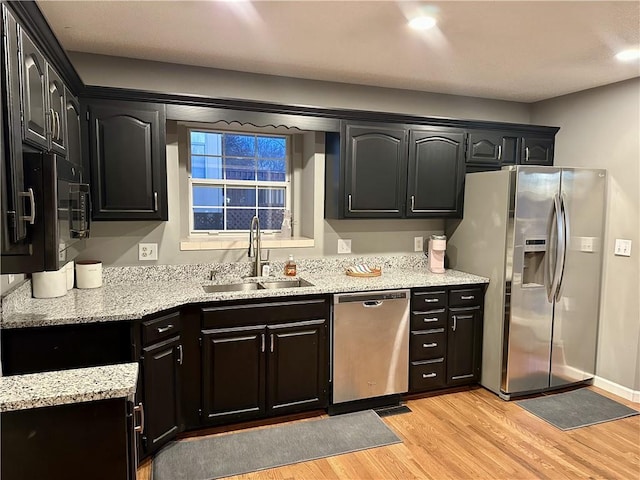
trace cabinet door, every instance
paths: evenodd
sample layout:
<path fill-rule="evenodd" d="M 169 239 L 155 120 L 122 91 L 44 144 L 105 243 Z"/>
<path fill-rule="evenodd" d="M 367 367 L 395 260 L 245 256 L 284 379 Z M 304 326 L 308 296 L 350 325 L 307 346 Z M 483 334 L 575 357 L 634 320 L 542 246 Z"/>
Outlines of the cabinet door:
<path fill-rule="evenodd" d="M 202 332 L 202 420 L 206 423 L 219 423 L 258 416 L 265 412 L 265 348 L 266 338 L 264 325 L 257 326 L 223 329 L 207 330 Z"/>
<path fill-rule="evenodd" d="M 20 41 L 21 79 L 22 108 L 23 116 L 23 139 L 34 145 L 49 149 L 49 122 L 51 121 L 48 102 L 47 65 L 43 55 L 23 30 L 18 28 Z"/>
<path fill-rule="evenodd" d="M 480 307 L 464 309 L 458 309 L 450 308 L 449 315 L 447 341 L 447 384 L 452 386 L 477 382 L 479 378 L 481 362 L 482 332 L 482 311 Z"/>
<path fill-rule="evenodd" d="M 66 129 L 66 141 L 67 157 L 69 161 L 80 166 L 83 165 L 82 159 L 81 138 L 81 115 L 79 101 L 67 90 L 65 90 L 65 107 Z M 86 178 L 82 181 L 89 181 Z"/>
<path fill-rule="evenodd" d="M 375 218 L 380 217 L 402 217 L 406 185 L 406 130 L 402 128 L 347 125 L 344 133 L 345 141 L 345 217 Z"/>
<path fill-rule="evenodd" d="M 522 137 L 520 164 L 527 165 L 540 165 L 553 166 L 554 138 L 548 137 L 526 137 Z"/>
<path fill-rule="evenodd" d="M 433 129 L 435 130 L 410 130 L 410 142 L 406 216 L 411 217 L 462 217 L 464 190 L 464 133 Z"/>
<path fill-rule="evenodd" d="M 326 321 L 322 319 L 285 325 L 267 326 L 269 349 L 268 359 L 267 414 L 278 414 L 315 407 L 322 408 L 326 406 L 328 383 L 326 363 Z"/>
<path fill-rule="evenodd" d="M 144 386 L 145 429 L 142 437 L 145 453 L 151 453 L 175 437 L 180 427 L 181 418 L 180 411 L 180 373 L 182 361 L 182 348 L 179 335 L 165 341 L 144 348 L 142 363 Z"/>
<path fill-rule="evenodd" d="M 519 138 L 517 134 L 501 131 L 471 131 L 468 135 L 468 140 L 466 156 L 467 171 L 478 171 L 499 169 L 502 165 L 515 164 L 518 156 L 518 144 Z M 470 164 L 473 168 L 469 168 Z"/>
<path fill-rule="evenodd" d="M 90 124 L 88 128 L 92 195 L 94 200 L 93 211 L 93 218 L 97 220 L 167 220 L 165 121 L 164 105 L 147 105 L 130 102 L 92 102 L 88 106 Z"/>
<path fill-rule="evenodd" d="M 48 97 L 50 121 L 50 127 L 51 150 L 62 155 L 66 155 L 66 116 L 65 87 L 60 77 L 51 66 L 47 64 L 47 73 Z"/>

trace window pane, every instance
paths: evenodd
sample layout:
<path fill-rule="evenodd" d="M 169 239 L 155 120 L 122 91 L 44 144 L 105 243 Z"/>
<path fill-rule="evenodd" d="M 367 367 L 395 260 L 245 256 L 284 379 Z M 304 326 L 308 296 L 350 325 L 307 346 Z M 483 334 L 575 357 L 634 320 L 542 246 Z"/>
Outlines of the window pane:
<path fill-rule="evenodd" d="M 198 186 L 193 186 L 193 203 L 194 207 L 199 206 L 217 206 L 221 207 L 224 206 L 223 199 L 224 199 L 222 187 Z"/>
<path fill-rule="evenodd" d="M 253 216 L 255 215 L 255 208 L 251 209 L 227 209 L 227 230 L 249 230 Z"/>
<path fill-rule="evenodd" d="M 260 222 L 261 229 L 266 230 L 280 230 L 282 223 L 284 215 L 284 211 L 281 209 L 259 209 L 258 214 Z"/>
<path fill-rule="evenodd" d="M 256 202 L 256 192 L 255 188 L 231 188 L 227 187 L 227 206 L 246 206 L 255 208 Z"/>
<path fill-rule="evenodd" d="M 255 157 L 255 135 L 224 134 L 224 156 L 230 156 Z"/>
<path fill-rule="evenodd" d="M 218 133 L 208 133 L 191 131 L 191 154 L 201 154 L 222 156 L 222 135 Z"/>
<path fill-rule="evenodd" d="M 284 207 L 286 194 L 284 188 L 258 188 L 258 207 Z"/>
<path fill-rule="evenodd" d="M 216 157 L 192 156 L 191 159 L 192 178 L 222 179 L 222 157 Z"/>
<path fill-rule="evenodd" d="M 228 158 L 225 158 L 225 178 L 233 180 L 255 180 L 256 178 L 255 172 L 256 168 L 256 163 L 254 159 Z"/>
<path fill-rule="evenodd" d="M 194 210 L 194 230 L 224 230 L 224 218 L 222 209 L 208 208 L 196 208 Z"/>
<path fill-rule="evenodd" d="M 265 158 L 284 159 L 286 155 L 286 139 L 283 137 L 257 137 L 258 149 L 258 157 Z"/>
<path fill-rule="evenodd" d="M 263 181 L 286 181 L 286 160 L 258 160 L 258 180 Z"/>

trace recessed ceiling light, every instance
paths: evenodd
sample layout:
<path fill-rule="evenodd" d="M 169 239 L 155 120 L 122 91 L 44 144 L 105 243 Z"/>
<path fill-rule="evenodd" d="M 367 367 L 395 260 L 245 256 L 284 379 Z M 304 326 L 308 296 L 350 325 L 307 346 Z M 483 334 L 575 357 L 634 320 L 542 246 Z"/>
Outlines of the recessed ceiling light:
<path fill-rule="evenodd" d="M 436 25 L 436 18 L 429 16 L 420 16 L 412 19 L 409 23 L 410 27 L 416 30 L 426 30 L 431 28 Z"/>
<path fill-rule="evenodd" d="M 619 60 L 624 61 L 630 61 L 638 59 L 640 59 L 640 49 L 629 49 L 620 52 L 614 56 Z"/>

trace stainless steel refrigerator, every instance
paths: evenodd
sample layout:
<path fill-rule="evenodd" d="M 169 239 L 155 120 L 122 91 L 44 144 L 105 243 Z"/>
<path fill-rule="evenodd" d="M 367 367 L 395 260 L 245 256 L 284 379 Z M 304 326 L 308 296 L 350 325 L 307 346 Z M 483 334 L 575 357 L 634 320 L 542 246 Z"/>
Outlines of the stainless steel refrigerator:
<path fill-rule="evenodd" d="M 606 170 L 526 166 L 516 166 L 493 172 L 466 174 L 464 219 L 447 222 L 447 254 L 450 267 L 491 278 L 485 297 L 485 306 L 481 384 L 504 398 L 547 390 L 590 380 L 594 377 L 601 283 L 606 181 Z"/>

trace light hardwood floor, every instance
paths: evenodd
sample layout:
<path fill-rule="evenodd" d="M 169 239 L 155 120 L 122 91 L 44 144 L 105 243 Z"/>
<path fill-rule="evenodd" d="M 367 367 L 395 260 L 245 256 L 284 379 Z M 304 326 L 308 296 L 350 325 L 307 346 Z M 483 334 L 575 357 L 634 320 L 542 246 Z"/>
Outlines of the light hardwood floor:
<path fill-rule="evenodd" d="M 403 479 L 582 479 L 592 478 L 640 480 L 640 416 L 632 417 L 564 432 L 539 419 L 512 402 L 505 402 L 483 388 L 407 400 L 407 405 L 413 412 L 386 417 L 382 420 L 401 438 L 402 443 L 238 476 L 229 478 L 246 480 Z M 147 460 L 138 468 L 138 480 L 151 480 L 151 461 Z M 588 388 L 638 410 L 640 406 L 593 387 Z"/>

